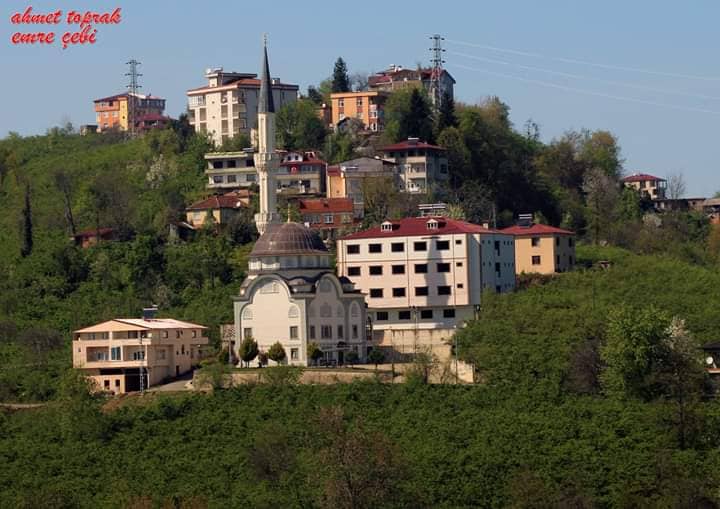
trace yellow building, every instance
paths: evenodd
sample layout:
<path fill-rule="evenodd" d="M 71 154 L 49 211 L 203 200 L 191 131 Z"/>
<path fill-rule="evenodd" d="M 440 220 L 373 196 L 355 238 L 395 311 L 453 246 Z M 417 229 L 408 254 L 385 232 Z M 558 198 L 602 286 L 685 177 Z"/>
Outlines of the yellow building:
<path fill-rule="evenodd" d="M 201 347 L 208 344 L 207 328 L 196 324 L 170 319 L 153 318 L 154 308 L 144 312 L 146 317 L 141 319 L 115 319 L 73 332 L 73 367 L 80 370 L 94 381 L 97 389 L 118 394 L 135 391 L 156 385 L 167 379 L 186 373 L 199 363 L 202 356 Z"/>
<path fill-rule="evenodd" d="M 343 120 L 347 118 L 355 118 L 361 121 L 367 130 L 374 131 L 382 131 L 384 128 L 384 115 L 383 111 L 384 105 L 389 93 L 381 91 L 364 91 L 358 92 L 335 93 L 331 94 L 332 116 L 332 123 L 335 127 Z"/>
<path fill-rule="evenodd" d="M 243 208 L 249 206 L 250 195 L 248 190 L 240 190 L 220 195 L 215 195 L 187 207 L 186 212 L 186 222 L 196 228 L 202 227 L 205 223 L 210 215 L 213 217 L 215 224 L 220 225 L 227 224 Z"/>
<path fill-rule="evenodd" d="M 95 100 L 94 107 L 96 114 L 97 131 L 101 132 L 109 130 L 113 130 L 128 131 L 130 126 L 134 123 L 137 125 L 138 121 L 149 115 L 160 116 L 164 115 L 165 103 L 165 99 L 156 96 L 137 94 L 124 93 Z M 129 109 L 129 100 L 130 98 L 133 106 L 132 119 Z"/>
<path fill-rule="evenodd" d="M 574 232 L 546 225 L 531 223 L 527 225 L 518 225 L 503 229 L 503 233 L 510 234 L 515 237 L 515 268 L 517 274 L 530 273 L 550 274 L 568 271 L 573 268 L 576 261 L 575 248 L 575 236 Z"/>

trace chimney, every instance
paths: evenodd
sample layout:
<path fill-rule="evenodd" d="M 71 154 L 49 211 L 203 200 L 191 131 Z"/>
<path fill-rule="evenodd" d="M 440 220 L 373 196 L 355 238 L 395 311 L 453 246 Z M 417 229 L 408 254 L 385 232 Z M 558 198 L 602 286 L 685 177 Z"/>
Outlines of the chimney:
<path fill-rule="evenodd" d="M 143 313 L 142 318 L 147 321 L 150 320 L 155 319 L 158 311 L 158 307 L 156 305 L 152 305 L 152 306 L 144 308 L 143 309 Z"/>

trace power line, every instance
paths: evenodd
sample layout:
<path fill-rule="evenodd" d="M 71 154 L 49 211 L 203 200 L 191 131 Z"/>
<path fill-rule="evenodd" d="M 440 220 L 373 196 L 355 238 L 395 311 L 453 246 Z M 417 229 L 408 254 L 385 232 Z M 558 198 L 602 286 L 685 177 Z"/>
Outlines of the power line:
<path fill-rule="evenodd" d="M 547 55 L 487 45 L 449 39 L 445 40 L 450 43 L 456 44 L 523 56 L 548 59 L 573 64 L 590 66 L 607 69 L 618 70 L 670 77 L 708 81 L 720 81 L 720 77 L 692 75 L 679 73 L 661 71 L 625 66 L 621 66 L 567 58 Z"/>
<path fill-rule="evenodd" d="M 130 78 L 130 83 L 125 87 L 129 90 L 128 97 L 128 120 L 131 136 L 135 136 L 135 109 L 138 91 L 141 87 L 138 82 L 138 77 L 142 76 L 142 74 L 138 72 L 138 67 L 142 63 L 134 59 L 132 59 L 126 63 L 130 68 L 129 72 L 124 74 Z"/>
<path fill-rule="evenodd" d="M 515 67 L 528 70 L 541 72 L 576 79 L 587 80 L 592 81 L 630 88 L 655 92 L 701 99 L 720 100 L 720 96 L 714 96 L 676 91 L 617 81 L 600 78 L 569 73 L 539 67 L 531 66 L 484 57 L 457 52 L 449 51 L 448 53 L 462 57 L 490 63 Z"/>
<path fill-rule="evenodd" d="M 449 64 L 455 67 L 501 77 L 552 88 L 588 95 L 613 99 L 622 101 L 648 105 L 664 107 L 672 109 L 713 114 L 720 115 L 720 111 L 704 109 L 700 108 L 688 107 L 665 103 L 609 94 L 566 86 L 534 79 L 520 77 L 488 70 L 475 68 L 458 64 Z"/>

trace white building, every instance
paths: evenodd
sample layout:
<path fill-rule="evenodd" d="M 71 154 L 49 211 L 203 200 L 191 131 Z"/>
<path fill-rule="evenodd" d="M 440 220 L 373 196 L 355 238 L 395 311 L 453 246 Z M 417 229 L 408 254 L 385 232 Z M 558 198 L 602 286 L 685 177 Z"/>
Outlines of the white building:
<path fill-rule="evenodd" d="M 276 208 L 277 175 L 280 159 L 274 148 L 275 133 L 273 96 L 269 93 L 271 85 L 267 54 L 265 49 L 258 113 L 258 150 L 254 155 L 259 187 L 259 213 L 255 215 L 256 226 L 261 234 L 250 255 L 248 276 L 241 286 L 239 295 L 234 298 L 235 344 L 236 354 L 242 340 L 252 336 L 261 351 L 268 351 L 273 343 L 280 342 L 286 353 L 287 363 L 295 365 L 308 365 L 308 343 L 317 342 L 327 361 L 343 364 L 349 352 L 356 352 L 360 360 L 367 358 L 366 315 L 364 297 L 347 278 L 338 278 L 330 268 L 330 254 L 316 232 L 298 223 L 281 223 Z"/>
<path fill-rule="evenodd" d="M 339 276 L 349 278 L 368 298 L 368 305 L 376 340 L 385 345 L 410 338 L 413 342 L 428 343 L 440 338 L 448 339 L 454 329 L 463 325 L 465 320 L 473 318 L 480 304 L 482 291 L 506 292 L 513 291 L 515 286 L 515 260 L 513 236 L 473 224 L 444 217 L 420 217 L 385 222 L 379 227 L 355 233 L 337 241 L 337 271 Z"/>
<path fill-rule="evenodd" d="M 408 140 L 380 148 L 381 157 L 386 160 L 391 161 L 396 164 L 398 168 L 403 190 L 409 193 L 425 193 L 429 191 L 436 185 L 447 181 L 449 177 L 446 150 L 442 147 L 426 143 L 416 138 L 408 138 Z"/>
<path fill-rule="evenodd" d="M 208 86 L 187 90 L 189 122 L 197 132 L 209 133 L 217 145 L 239 133 L 250 135 L 251 131 L 257 128 L 257 116 L 260 88 L 260 81 L 255 74 L 228 72 L 220 68 L 207 70 L 205 76 L 208 81 Z M 271 87 L 274 103 L 278 108 L 297 99 L 299 86 L 281 83 L 279 79 L 273 77 Z"/>

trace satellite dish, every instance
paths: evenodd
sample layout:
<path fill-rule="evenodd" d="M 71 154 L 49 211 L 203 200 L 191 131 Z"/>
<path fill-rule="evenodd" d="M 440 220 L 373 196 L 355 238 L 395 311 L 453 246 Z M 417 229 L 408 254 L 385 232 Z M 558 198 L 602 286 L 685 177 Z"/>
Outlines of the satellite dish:
<path fill-rule="evenodd" d="M 713 357 L 709 356 L 706 359 L 706 364 L 711 365 L 715 364 L 714 363 L 714 361 Z"/>

